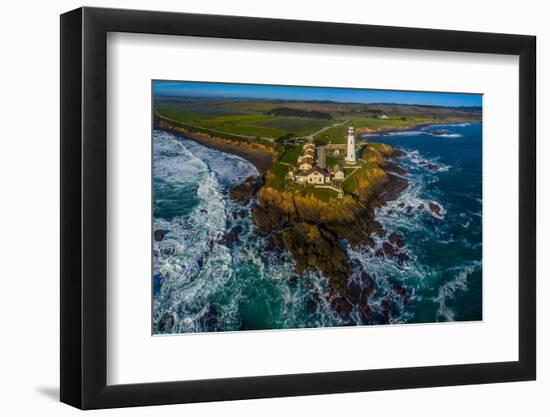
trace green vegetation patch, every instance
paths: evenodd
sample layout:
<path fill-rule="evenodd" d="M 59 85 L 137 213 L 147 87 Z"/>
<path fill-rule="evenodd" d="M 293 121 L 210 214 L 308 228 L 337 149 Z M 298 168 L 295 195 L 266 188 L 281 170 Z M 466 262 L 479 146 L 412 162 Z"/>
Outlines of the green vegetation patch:
<path fill-rule="evenodd" d="M 371 128 L 373 129 L 386 127 L 395 128 L 402 128 L 415 125 L 426 124 L 437 122 L 437 119 L 426 117 L 394 117 L 386 119 L 371 118 L 352 116 L 349 119 L 352 125 L 356 128 Z"/>
<path fill-rule="evenodd" d="M 282 164 L 277 162 L 272 165 L 269 170 L 267 175 L 268 185 L 272 187 L 280 190 L 284 189 L 285 181 L 285 176 L 289 170 L 289 166 Z"/>
<path fill-rule="evenodd" d="M 284 162 L 293 165 L 297 165 L 297 161 L 302 152 L 302 147 L 300 146 L 290 146 L 286 148 L 286 149 L 280 160 L 280 162 Z"/>
<path fill-rule="evenodd" d="M 338 165 L 341 170 L 344 167 L 345 163 L 345 152 L 341 150 L 339 154 L 335 155 L 333 150 L 327 150 L 326 163 L 327 168 L 332 169 L 333 169 L 335 165 Z"/>
<path fill-rule="evenodd" d="M 345 170 L 346 174 L 346 178 L 341 182 L 341 188 L 347 193 L 351 194 L 355 194 L 356 188 L 357 190 L 358 183 L 361 178 L 367 178 L 371 176 L 371 172 L 379 168 L 379 164 L 367 163 L 363 163 L 359 168 L 350 173 L 348 169 Z"/>
<path fill-rule="evenodd" d="M 329 125 L 331 122 L 321 119 L 293 117 L 275 116 L 266 116 L 266 118 L 258 121 L 254 124 L 260 127 L 264 127 L 282 130 L 288 133 L 293 133 L 294 136 L 307 136 Z"/>
<path fill-rule="evenodd" d="M 317 188 L 310 186 L 304 187 L 298 188 L 296 192 L 304 196 L 309 196 L 311 195 L 320 200 L 327 202 L 331 199 L 335 199 L 338 197 L 338 193 L 332 189 L 326 188 Z"/>
<path fill-rule="evenodd" d="M 315 143 L 319 145 L 324 145 L 329 143 L 336 144 L 346 144 L 347 140 L 348 125 L 339 125 L 330 128 L 318 134 L 314 137 Z"/>
<path fill-rule="evenodd" d="M 275 139 L 282 136 L 294 135 L 299 136 L 307 136 L 327 126 L 330 122 L 322 119 L 270 115 L 263 113 L 233 113 L 221 114 L 223 110 L 199 113 L 200 107 L 196 105 L 185 108 L 179 105 L 167 104 L 159 104 L 154 108 L 157 114 L 167 119 L 184 123 L 188 125 L 209 130 L 215 133 L 227 133 L 235 135 L 250 137 L 262 137 Z"/>
<path fill-rule="evenodd" d="M 272 115 L 283 116 L 293 116 L 298 117 L 309 118 L 324 119 L 329 120 L 332 118 L 330 113 L 313 110 L 308 110 L 296 108 L 284 107 L 277 107 L 267 112 Z"/>

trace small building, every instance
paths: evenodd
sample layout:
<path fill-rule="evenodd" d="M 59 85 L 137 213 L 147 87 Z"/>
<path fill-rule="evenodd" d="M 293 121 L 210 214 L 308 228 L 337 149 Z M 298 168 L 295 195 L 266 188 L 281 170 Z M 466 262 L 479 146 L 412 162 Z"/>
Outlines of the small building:
<path fill-rule="evenodd" d="M 292 170 L 290 170 L 290 172 L 289 170 L 285 176 L 285 179 L 292 180 L 296 179 L 295 178 L 294 174 Z"/>
<path fill-rule="evenodd" d="M 338 165 L 335 165 L 333 168 L 333 175 L 334 179 L 340 181 L 344 179 L 345 177 L 345 175 Z"/>
<path fill-rule="evenodd" d="M 304 172 L 297 173 L 295 177 L 297 183 L 302 184 L 315 184 L 322 185 L 330 182 L 330 174 L 324 169 L 323 169 L 316 166 Z"/>
<path fill-rule="evenodd" d="M 299 163 L 299 169 L 302 171 L 306 171 L 310 170 L 313 166 L 314 162 L 312 157 L 304 157 Z"/>
<path fill-rule="evenodd" d="M 309 142 L 304 145 L 304 150 L 310 149 L 314 150 L 315 149 L 315 145 L 311 142 Z"/>
<path fill-rule="evenodd" d="M 379 116 L 379 119 L 388 119 L 388 116 L 384 114 L 383 114 Z"/>

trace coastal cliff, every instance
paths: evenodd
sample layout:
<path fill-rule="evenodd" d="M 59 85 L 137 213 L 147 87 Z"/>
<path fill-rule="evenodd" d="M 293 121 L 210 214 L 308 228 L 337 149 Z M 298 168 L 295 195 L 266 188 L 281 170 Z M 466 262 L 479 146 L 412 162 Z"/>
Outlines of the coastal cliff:
<path fill-rule="evenodd" d="M 339 299 L 346 300 L 352 297 L 348 280 L 354 268 L 348 254 L 348 248 L 372 243 L 371 235 L 376 234 L 380 236 L 384 234 L 382 227 L 375 219 L 374 209 L 389 200 L 397 197 L 407 186 L 408 182 L 397 174 L 405 173 L 388 159 L 401 155 L 401 151 L 386 145 L 373 144 L 363 150 L 361 157 L 364 163 L 341 186 L 346 192 L 343 198 L 331 198 L 325 201 L 312 194 L 304 194 L 298 189 L 281 190 L 266 184 L 258 191 L 258 204 L 253 210 L 253 217 L 256 224 L 258 233 L 268 237 L 272 248 L 286 249 L 295 260 L 297 273 L 301 273 L 308 269 L 318 270 L 328 278 L 331 288 Z"/>
<path fill-rule="evenodd" d="M 259 177 L 252 177 L 230 190 L 229 195 L 235 201 L 246 203 L 256 196 L 256 203 L 252 209 L 252 215 L 258 234 L 266 238 L 266 249 L 272 251 L 286 251 L 292 256 L 298 275 L 308 270 L 321 272 L 328 280 L 331 307 L 347 321 L 355 305 L 366 323 L 370 318 L 369 298 L 375 287 L 375 279 L 349 256 L 349 249 L 367 245 L 374 248 L 373 235 L 386 238 L 382 250 L 377 251 L 377 256 L 393 257 L 403 262 L 408 257 L 400 251 L 403 244 L 402 236 L 394 235 L 386 236 L 386 232 L 375 218 L 375 209 L 396 198 L 408 187 L 408 181 L 402 177 L 406 173 L 393 160 L 403 154 L 400 150 L 384 144 L 367 143 L 358 154 L 358 164 L 347 167 L 346 179 L 337 185 L 344 191 L 341 199 L 335 194 L 328 198 L 316 194 L 314 186 L 303 186 L 292 183 L 281 186 L 276 182 L 270 169 L 274 164 L 278 154 L 275 148 L 244 141 L 239 141 L 190 130 L 163 120 L 157 120 L 156 128 L 182 135 L 208 147 L 240 156 L 254 164 L 264 174 Z M 221 240 L 230 242 L 235 240 L 240 230 L 232 230 Z M 358 276 L 360 284 L 350 279 L 351 275 Z"/>

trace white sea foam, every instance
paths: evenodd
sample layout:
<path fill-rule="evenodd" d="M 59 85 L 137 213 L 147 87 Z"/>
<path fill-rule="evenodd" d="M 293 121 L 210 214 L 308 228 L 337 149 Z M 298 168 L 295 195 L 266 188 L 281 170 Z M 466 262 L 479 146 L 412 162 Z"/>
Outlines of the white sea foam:
<path fill-rule="evenodd" d="M 410 131 L 399 131 L 386 133 L 386 135 L 391 136 L 416 136 L 427 133 L 423 131 L 416 131 L 412 130 Z"/>
<path fill-rule="evenodd" d="M 190 140 L 186 139 L 180 139 L 187 149 L 197 158 L 207 164 L 210 170 L 216 174 L 223 186 L 229 188 L 241 183 L 241 182 L 250 177 L 258 177 L 259 173 L 255 166 L 241 157 L 208 148 Z"/>
<path fill-rule="evenodd" d="M 249 177 L 259 175 L 255 167 L 244 159 L 211 149 L 168 133 L 156 132 L 154 142 L 154 176 L 173 184 L 197 183 L 196 192 L 198 204 L 189 215 L 167 220 L 158 218 L 154 219 L 154 228 L 169 231 L 160 242 L 154 242 L 154 249 L 157 254 L 154 260 L 154 273 L 161 275 L 163 280 L 160 290 L 153 300 L 153 320 L 157 326 L 170 315 L 176 324 L 168 331 L 176 333 L 205 331 L 204 317 L 214 316 L 223 330 L 237 330 L 242 326 L 240 307 L 249 303 L 250 291 L 268 291 L 271 285 L 277 287 L 275 294 L 281 295 L 280 311 L 271 311 L 274 316 L 281 317 L 280 327 L 321 327 L 342 324 L 342 319 L 330 307 L 327 280 L 317 273 L 307 272 L 292 284 L 289 279 L 294 273 L 294 263 L 288 253 L 264 253 L 265 239 L 257 235 L 250 211 L 253 201 L 244 206 L 227 198 L 225 191 Z M 310 299 L 315 299 L 315 312 L 308 314 L 308 321 L 297 322 L 296 318 L 300 315 Z M 241 228 L 238 240 L 229 245 L 224 242 L 223 235 L 237 226 Z M 212 299 L 223 299 L 223 303 L 212 313 Z M 268 301 L 275 295 L 271 293 L 259 294 L 255 296 Z M 176 252 L 162 253 L 163 249 L 172 249 Z M 273 308 L 279 304 L 268 303 Z"/>
<path fill-rule="evenodd" d="M 454 133 L 444 133 L 436 134 L 429 132 L 428 132 L 431 136 L 447 138 L 459 138 L 464 136 L 462 134 Z"/>
<path fill-rule="evenodd" d="M 421 155 L 416 149 L 412 151 L 408 151 L 402 159 L 406 163 L 412 163 L 415 168 L 423 170 L 428 170 L 434 172 L 448 172 L 452 166 L 441 163 L 438 158 L 428 158 Z"/>
<path fill-rule="evenodd" d="M 439 305 L 438 315 L 446 321 L 455 321 L 456 313 L 452 308 L 447 305 L 447 301 L 454 299 L 458 292 L 464 292 L 468 290 L 468 278 L 473 272 L 481 268 L 481 262 L 475 261 L 465 266 L 451 269 L 450 272 L 455 274 L 440 287 L 437 296 L 432 300 Z"/>

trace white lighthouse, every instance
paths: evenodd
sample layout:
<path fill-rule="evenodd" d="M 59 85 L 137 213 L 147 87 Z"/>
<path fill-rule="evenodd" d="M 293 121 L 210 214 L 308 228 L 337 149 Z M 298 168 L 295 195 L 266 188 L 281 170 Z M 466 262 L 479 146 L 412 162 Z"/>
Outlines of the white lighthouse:
<path fill-rule="evenodd" d="M 345 162 L 349 164 L 355 164 L 356 162 L 355 151 L 355 140 L 353 127 L 349 127 L 348 129 L 347 148 L 347 153 L 345 158 Z"/>

